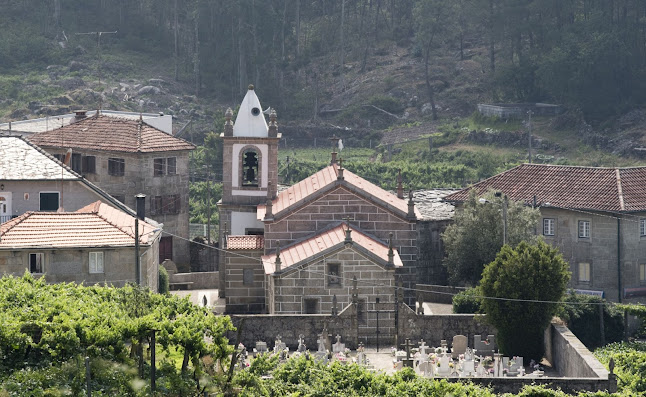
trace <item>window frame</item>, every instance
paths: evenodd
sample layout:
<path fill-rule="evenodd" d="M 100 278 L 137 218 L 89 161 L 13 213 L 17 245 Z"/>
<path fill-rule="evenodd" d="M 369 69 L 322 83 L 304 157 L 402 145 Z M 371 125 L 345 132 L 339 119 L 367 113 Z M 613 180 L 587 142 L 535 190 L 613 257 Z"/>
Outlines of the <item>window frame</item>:
<path fill-rule="evenodd" d="M 56 212 L 60 207 L 60 192 L 58 191 L 40 191 L 39 194 L 39 211 L 44 212 Z M 43 209 L 42 204 L 43 198 L 43 194 L 56 194 L 57 196 L 57 202 L 56 209 Z"/>
<path fill-rule="evenodd" d="M 320 300 L 317 298 L 305 298 L 304 296 L 303 301 L 303 306 L 302 310 L 303 314 L 320 314 Z M 313 301 L 314 305 L 314 311 L 312 312 L 311 313 L 308 309 L 309 307 L 308 302 L 312 303 Z"/>
<path fill-rule="evenodd" d="M 29 253 L 29 259 L 28 268 L 30 273 L 33 274 L 44 274 L 45 272 L 44 268 L 45 266 L 45 256 L 43 252 L 35 252 L 33 253 Z M 40 258 L 40 272 L 32 270 L 32 256 L 35 258 Z"/>
<path fill-rule="evenodd" d="M 546 236 L 551 237 L 555 236 L 556 229 L 555 224 L 556 226 L 556 218 L 543 218 L 543 236 Z M 547 231 L 546 233 L 546 226 L 548 226 Z"/>
<path fill-rule="evenodd" d="M 640 284 L 646 284 L 646 263 L 639 263 L 638 266 L 639 280 Z"/>
<path fill-rule="evenodd" d="M 261 174 L 261 166 L 262 162 L 261 151 L 258 147 L 252 145 L 244 148 L 240 151 L 240 186 L 243 188 L 257 188 L 262 185 Z M 252 152 L 256 155 L 257 164 L 253 167 L 255 170 L 255 181 L 249 182 L 246 178 L 246 170 L 249 166 L 245 165 L 245 158 L 247 153 Z"/>
<path fill-rule="evenodd" d="M 577 282 L 584 284 L 590 284 L 592 280 L 592 267 L 590 262 L 579 262 L 577 266 Z"/>
<path fill-rule="evenodd" d="M 90 274 L 105 274 L 105 263 L 104 259 L 105 257 L 103 251 L 91 251 L 88 255 L 88 270 Z M 100 258 L 100 269 L 99 271 L 98 264 L 97 258 Z M 92 259 L 94 255 L 94 270 L 92 264 Z"/>
<path fill-rule="evenodd" d="M 169 175 L 177 175 L 177 157 L 170 157 L 166 158 L 166 174 Z M 171 165 L 172 162 L 172 167 Z"/>
<path fill-rule="evenodd" d="M 165 175 L 166 169 L 166 158 L 154 158 L 153 161 L 153 176 L 156 177 L 160 177 Z"/>
<path fill-rule="evenodd" d="M 108 160 L 108 175 L 113 176 L 121 177 L 125 175 L 125 158 L 119 158 L 109 157 Z"/>
<path fill-rule="evenodd" d="M 591 222 L 592 221 L 583 219 L 584 220 L 578 220 L 577 227 L 577 234 L 579 239 L 590 239 L 591 237 Z"/>
<path fill-rule="evenodd" d="M 639 223 L 639 233 L 640 237 L 646 237 L 646 218 L 640 218 Z"/>
<path fill-rule="evenodd" d="M 326 283 L 328 288 L 339 288 L 343 286 L 341 274 L 342 270 L 341 263 L 334 262 L 332 263 L 326 263 Z M 336 268 L 336 276 L 332 272 L 333 268 Z"/>
<path fill-rule="evenodd" d="M 87 155 L 82 157 L 82 173 L 85 174 L 96 174 L 96 156 L 91 155 Z"/>

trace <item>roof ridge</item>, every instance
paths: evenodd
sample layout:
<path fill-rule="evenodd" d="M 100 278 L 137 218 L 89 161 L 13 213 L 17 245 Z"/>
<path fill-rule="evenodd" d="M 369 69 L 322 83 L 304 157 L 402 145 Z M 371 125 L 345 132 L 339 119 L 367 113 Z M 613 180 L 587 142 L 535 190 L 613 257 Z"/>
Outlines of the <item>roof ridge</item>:
<path fill-rule="evenodd" d="M 104 216 L 100 213 L 98 211 L 95 215 L 106 222 L 107 223 L 123 233 L 134 239 L 135 237 L 134 231 L 131 233 L 119 226 L 109 220 Z M 141 233 L 139 236 L 140 240 L 141 238 Z"/>
<path fill-rule="evenodd" d="M 11 230 L 17 225 L 21 223 L 35 213 L 34 211 L 29 211 L 5 223 L 5 225 L 8 225 L 8 228 L 3 231 L 0 228 L 0 234 L 5 234 Z"/>
<path fill-rule="evenodd" d="M 74 176 L 80 179 L 84 178 L 69 166 L 55 157 L 39 146 L 32 142 L 28 138 L 21 135 L 16 137 L 22 140 L 27 144 L 32 147 L 40 153 L 44 155 L 49 159 L 52 160 L 62 166 L 65 170 L 69 172 Z M 38 134 L 33 134 L 36 135 Z"/>
<path fill-rule="evenodd" d="M 623 193 L 621 179 L 621 173 L 619 168 L 616 168 L 616 178 L 618 194 L 619 204 L 620 206 L 620 210 L 624 211 L 625 209 Z"/>

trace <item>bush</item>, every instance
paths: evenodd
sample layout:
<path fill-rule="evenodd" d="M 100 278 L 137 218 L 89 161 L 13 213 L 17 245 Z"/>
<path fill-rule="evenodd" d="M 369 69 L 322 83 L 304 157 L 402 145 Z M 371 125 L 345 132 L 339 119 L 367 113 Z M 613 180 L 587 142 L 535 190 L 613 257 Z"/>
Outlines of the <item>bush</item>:
<path fill-rule="evenodd" d="M 602 346 L 599 319 L 599 304 L 607 302 L 604 299 L 594 296 L 579 294 L 572 292 L 565 297 L 565 301 L 570 303 L 563 306 L 562 311 L 559 315 L 568 324 L 568 328 L 590 349 Z M 624 327 L 622 311 L 614 306 L 604 305 L 603 310 L 605 341 L 607 343 L 618 342 L 623 339 Z"/>
<path fill-rule="evenodd" d="M 480 311 L 481 301 L 479 297 L 480 293 L 479 289 L 477 287 L 473 287 L 465 290 L 455 295 L 452 302 L 453 306 L 453 313 L 476 313 Z"/>
<path fill-rule="evenodd" d="M 505 355 L 516 355 L 540 361 L 544 352 L 544 332 L 558 310 L 557 304 L 544 301 L 561 301 L 570 277 L 569 266 L 557 249 L 540 240 L 534 246 L 522 241 L 514 250 L 508 245 L 503 246 L 495 260 L 485 267 L 480 285 L 483 297 L 505 298 L 503 299 L 482 299 L 482 308 L 488 320 L 498 331 L 498 341 L 501 352 Z"/>
<path fill-rule="evenodd" d="M 646 395 L 646 343 L 641 342 L 625 343 L 612 343 L 594 351 L 596 358 L 607 367 L 611 358 L 615 360 L 615 373 L 618 378 L 618 391 L 627 396 L 642 395 Z"/>
<path fill-rule="evenodd" d="M 161 294 L 167 294 L 169 291 L 169 275 L 167 271 L 164 267 L 160 265 L 159 270 L 158 291 Z"/>

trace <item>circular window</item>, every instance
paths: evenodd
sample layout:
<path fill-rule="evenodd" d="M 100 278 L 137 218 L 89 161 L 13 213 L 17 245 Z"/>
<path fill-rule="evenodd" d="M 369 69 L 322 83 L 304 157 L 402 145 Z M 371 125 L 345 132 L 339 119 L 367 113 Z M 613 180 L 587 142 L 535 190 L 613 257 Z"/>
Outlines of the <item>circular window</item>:
<path fill-rule="evenodd" d="M 253 107 L 251 111 L 252 115 L 257 116 L 260 114 L 260 109 L 256 107 Z"/>

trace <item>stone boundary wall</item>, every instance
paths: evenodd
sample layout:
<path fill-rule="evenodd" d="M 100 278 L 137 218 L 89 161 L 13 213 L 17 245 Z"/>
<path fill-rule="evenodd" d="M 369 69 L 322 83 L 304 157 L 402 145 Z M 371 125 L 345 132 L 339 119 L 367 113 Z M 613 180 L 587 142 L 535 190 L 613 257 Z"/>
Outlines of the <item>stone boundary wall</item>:
<path fill-rule="evenodd" d="M 440 346 L 441 340 L 447 340 L 450 347 L 454 335 L 463 335 L 467 337 L 468 345 L 474 347 L 473 335 L 495 335 L 497 332 L 492 326 L 484 322 L 484 315 L 464 314 L 430 315 L 424 315 L 416 314 L 409 306 L 403 305 L 400 310 L 398 326 L 399 330 L 400 342 L 407 338 L 416 341 L 423 339 L 430 346 Z"/>
<path fill-rule="evenodd" d="M 311 351 L 317 351 L 317 342 L 318 336 L 326 326 L 333 344 L 337 334 L 341 336 L 341 342 L 351 349 L 357 349 L 357 332 L 355 316 L 342 313 L 337 316 L 314 314 L 305 315 L 301 314 L 269 315 L 230 315 L 233 324 L 237 329 L 244 318 L 240 342 L 250 351 L 254 348 L 257 341 L 265 341 L 269 349 L 273 349 L 276 338 L 279 334 L 283 342 L 293 351 L 297 348 L 299 335 L 303 334 L 307 348 Z M 232 345 L 237 339 L 237 331 L 231 331 L 226 335 Z"/>
<path fill-rule="evenodd" d="M 191 284 L 186 284 L 188 290 L 206 289 L 215 289 L 218 287 L 219 279 L 219 272 L 202 272 L 180 273 L 169 274 L 169 284 L 178 283 L 193 283 Z"/>
<path fill-rule="evenodd" d="M 418 302 L 428 302 L 435 303 L 452 304 L 452 300 L 454 295 L 467 289 L 463 287 L 456 287 L 440 285 L 422 284 L 416 284 L 417 294 L 417 298 Z"/>
<path fill-rule="evenodd" d="M 546 357 L 559 372 L 560 376 L 575 378 L 591 378 L 608 379 L 609 373 L 605 368 L 583 344 L 566 326 L 553 322 L 548 328 L 545 333 Z"/>
<path fill-rule="evenodd" d="M 472 378 L 468 379 L 475 384 L 486 387 L 491 387 L 496 394 L 508 393 L 518 394 L 524 386 L 529 384 L 542 385 L 551 389 L 560 389 L 566 393 L 575 395 L 582 391 L 592 391 L 605 390 L 609 392 L 616 392 L 616 380 L 612 381 L 607 379 L 589 378 L 568 378 L 564 377 L 556 378 L 547 377 L 537 378 L 526 378 L 504 377 L 500 378 Z M 450 382 L 457 382 L 462 381 L 458 378 L 445 378 Z"/>
<path fill-rule="evenodd" d="M 563 111 L 563 107 L 560 105 L 540 103 L 512 103 L 508 104 L 504 103 L 497 103 L 495 104 L 477 104 L 478 110 L 482 115 L 490 117 L 494 116 L 505 119 L 512 118 L 519 119 L 523 119 L 527 117 L 527 113 L 530 109 L 535 116 L 553 116 L 557 115 Z"/>

